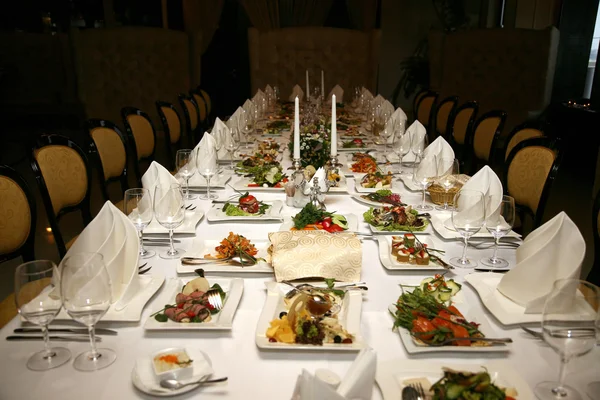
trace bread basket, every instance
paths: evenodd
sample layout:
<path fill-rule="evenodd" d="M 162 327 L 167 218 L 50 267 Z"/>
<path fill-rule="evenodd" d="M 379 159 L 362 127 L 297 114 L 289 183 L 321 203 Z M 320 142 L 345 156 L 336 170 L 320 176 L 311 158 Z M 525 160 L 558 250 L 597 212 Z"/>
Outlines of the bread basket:
<path fill-rule="evenodd" d="M 456 194 L 469 179 L 468 175 L 461 174 L 456 176 L 456 185 L 447 191 L 439 184 L 435 181 L 428 189 L 428 191 L 432 202 L 438 205 L 443 205 L 447 203 L 448 205 L 453 206 L 453 199 Z"/>

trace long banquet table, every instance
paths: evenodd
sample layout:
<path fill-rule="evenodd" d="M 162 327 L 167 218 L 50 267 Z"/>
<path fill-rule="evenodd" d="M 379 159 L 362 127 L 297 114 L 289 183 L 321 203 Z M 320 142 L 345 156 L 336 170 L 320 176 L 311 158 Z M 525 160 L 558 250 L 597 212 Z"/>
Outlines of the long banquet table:
<path fill-rule="evenodd" d="M 119 323 L 101 322 L 98 327 L 118 329 L 118 336 L 104 336 L 100 346 L 115 350 L 118 358 L 113 365 L 95 372 L 79 372 L 70 363 L 46 372 L 30 372 L 25 365 L 30 354 L 43 348 L 43 342 L 9 342 L 3 339 L 22 324 L 17 317 L 0 331 L 0 347 L 3 360 L 0 370 L 0 399 L 131 399 L 152 397 L 135 389 L 130 376 L 137 358 L 150 355 L 157 350 L 173 346 L 196 347 L 208 354 L 212 361 L 216 376 L 229 376 L 228 384 L 198 389 L 177 398 L 236 399 L 286 399 L 291 397 L 297 377 L 304 368 L 313 373 L 317 368 L 328 368 L 343 377 L 356 356 L 357 352 L 327 352 L 317 348 L 308 351 L 260 350 L 255 344 L 256 325 L 266 297 L 265 283 L 275 279 L 271 274 L 208 274 L 209 281 L 211 276 L 244 277 L 244 292 L 230 331 L 174 331 L 150 332 L 143 329 L 144 322 L 153 313 L 164 306 L 159 302 L 161 290 L 146 304 L 140 323 Z M 387 310 L 400 294 L 399 282 L 414 282 L 431 275 L 431 270 L 419 274 L 385 270 L 380 262 L 377 242 L 366 238 L 363 242 L 362 280 L 367 282 L 370 290 L 364 294 L 361 324 L 361 333 L 370 347 L 376 350 L 379 362 L 394 360 L 400 363 L 408 359 L 418 359 L 441 363 L 471 363 L 479 366 L 490 360 L 506 360 L 533 389 L 537 383 L 546 380 L 555 380 L 558 376 L 559 358 L 552 349 L 515 327 L 505 328 L 487 311 L 472 288 L 465 283 L 462 290 L 465 302 L 478 313 L 477 318 L 485 318 L 495 329 L 497 337 L 511 337 L 514 341 L 508 353 L 435 353 L 408 355 L 397 333 L 392 331 L 392 319 Z M 197 238 L 222 240 L 231 230 L 252 239 L 266 239 L 268 233 L 279 229 L 280 223 L 208 223 L 205 216 L 196 229 Z M 597 345 L 591 352 L 569 363 L 566 381 L 584 394 L 588 383 L 600 380 L 600 351 Z M 327 194 L 326 201 L 328 210 L 344 214 L 355 214 L 359 219 L 359 231 L 368 232 L 368 225 L 361 219 L 366 206 L 355 201 L 347 194 Z M 148 274 L 163 275 L 168 279 L 176 277 L 176 260 L 165 260 L 156 256 L 146 261 L 153 267 Z M 460 254 L 463 247 L 461 241 L 445 241 L 433 232 L 436 241 L 446 251 L 445 260 Z M 422 195 L 407 190 L 400 181 L 394 181 L 394 188 L 408 204 L 419 204 Z M 90 347 L 88 342 L 62 342 L 53 344 L 69 348 L 73 358 Z M 285 200 L 285 193 L 253 193 L 263 200 Z M 465 275 L 474 271 L 466 269 L 455 269 L 447 275 L 462 283 Z M 490 255 L 491 251 L 468 248 L 469 256 L 477 260 Z M 514 265 L 516 250 L 501 249 L 499 254 Z M 211 207 L 209 201 L 196 199 L 191 201 L 205 212 Z M 284 206 L 282 213 L 286 216 L 294 215 L 300 210 Z M 189 248 L 194 238 L 182 238 L 181 248 Z M 233 191 L 229 189 L 217 191 L 220 198 L 227 198 Z M 374 383 L 373 399 L 381 399 L 382 395 Z M 355 193 L 353 179 L 348 177 L 348 192 Z M 157 252 L 164 251 L 165 247 L 156 247 Z M 287 149 L 284 156 L 289 166 Z"/>

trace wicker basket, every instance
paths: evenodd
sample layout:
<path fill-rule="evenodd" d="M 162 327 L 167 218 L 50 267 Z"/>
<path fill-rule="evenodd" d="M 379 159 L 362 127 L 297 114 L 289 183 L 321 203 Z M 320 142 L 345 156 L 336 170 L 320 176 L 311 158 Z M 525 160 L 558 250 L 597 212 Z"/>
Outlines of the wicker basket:
<path fill-rule="evenodd" d="M 437 184 L 433 184 L 428 189 L 432 202 L 438 205 L 442 205 L 447 203 L 449 205 L 453 206 L 453 200 L 456 193 L 461 189 L 462 185 L 457 185 L 451 188 L 447 193 L 444 188 Z"/>

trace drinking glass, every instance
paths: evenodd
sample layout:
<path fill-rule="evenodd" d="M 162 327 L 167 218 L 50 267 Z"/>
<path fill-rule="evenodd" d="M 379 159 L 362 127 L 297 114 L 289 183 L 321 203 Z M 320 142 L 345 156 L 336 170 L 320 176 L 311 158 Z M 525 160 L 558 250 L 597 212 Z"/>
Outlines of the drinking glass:
<path fill-rule="evenodd" d="M 485 220 L 485 202 L 483 193 L 475 190 L 462 189 L 454 196 L 454 208 L 452 211 L 452 223 L 455 229 L 464 239 L 464 244 L 462 256 L 450 259 L 450 264 L 456 267 L 463 268 L 474 268 L 478 263 L 467 258 L 467 253 L 468 239 L 482 228 Z"/>
<path fill-rule="evenodd" d="M 185 192 L 184 199 L 189 200 L 194 200 L 197 196 L 189 193 L 189 180 L 191 176 L 195 173 L 195 164 L 193 158 L 193 150 L 189 149 L 182 149 L 177 151 L 176 156 L 176 161 L 179 174 L 184 178 L 185 182 Z"/>
<path fill-rule="evenodd" d="M 459 161 L 453 157 L 438 157 L 438 182 L 441 187 L 445 190 L 446 194 L 454 187 L 457 181 L 457 177 L 459 173 Z M 445 197 L 444 206 L 436 206 L 435 209 L 441 211 L 450 211 L 454 208 L 448 205 L 447 194 Z"/>
<path fill-rule="evenodd" d="M 197 157 L 197 168 L 199 173 L 206 179 L 207 183 L 207 190 L 206 195 L 200 195 L 199 198 L 207 200 L 216 199 L 218 195 L 211 194 L 210 189 L 210 182 L 212 177 L 217 174 L 218 167 L 216 162 L 208 164 L 206 160 L 199 160 Z"/>
<path fill-rule="evenodd" d="M 43 333 L 45 350 L 33 354 L 26 363 L 29 370 L 42 371 L 55 368 L 66 363 L 71 357 L 70 351 L 63 347 L 51 347 L 49 341 L 48 326 L 60 311 L 62 304 L 59 292 L 60 288 L 60 277 L 57 267 L 52 261 L 44 260 L 38 260 L 19 265 L 15 272 L 15 303 L 20 315 L 28 321 L 41 327 Z"/>
<path fill-rule="evenodd" d="M 504 259 L 497 257 L 498 246 L 501 238 L 509 233 L 514 225 L 515 217 L 515 203 L 513 197 L 504 195 L 502 199 L 498 211 L 493 213 L 489 210 L 485 222 L 486 228 L 489 232 L 494 237 L 495 241 L 494 251 L 492 257 L 481 259 L 481 263 L 489 267 L 501 268 L 508 267 L 509 263 Z"/>
<path fill-rule="evenodd" d="M 414 163 L 420 162 L 423 153 L 428 144 L 428 138 L 425 132 L 420 132 L 416 131 L 412 134 L 411 143 L 411 152 L 415 155 L 415 159 Z"/>
<path fill-rule="evenodd" d="M 278 102 L 280 98 L 280 91 L 278 86 L 274 86 L 273 88 L 274 98 L 275 102 Z"/>
<path fill-rule="evenodd" d="M 169 185 L 158 185 L 155 187 L 154 200 L 154 213 L 157 220 L 163 227 L 169 230 L 170 249 L 163 253 L 159 254 L 160 257 L 166 259 L 174 259 L 179 257 L 183 251 L 174 247 L 173 240 L 173 230 L 178 227 L 183 223 L 185 214 L 184 202 L 180 184 L 171 184 Z"/>
<path fill-rule="evenodd" d="M 421 211 L 429 211 L 433 209 L 433 207 L 425 204 L 426 194 L 426 190 L 431 184 L 437 175 L 437 165 L 436 158 L 434 155 L 432 162 L 423 163 L 415 164 L 413 168 L 413 182 L 418 185 L 422 188 L 422 203 L 414 209 Z"/>
<path fill-rule="evenodd" d="M 401 175 L 404 173 L 403 168 L 403 157 L 410 151 L 411 147 L 411 135 L 407 134 L 405 131 L 402 123 L 400 123 L 395 131 L 392 146 L 393 152 L 398 156 L 399 162 L 399 174 Z"/>
<path fill-rule="evenodd" d="M 151 250 L 145 250 L 143 242 L 143 230 L 149 225 L 153 218 L 153 208 L 151 195 L 148 189 L 142 188 L 133 188 L 125 191 L 124 200 L 124 212 L 133 223 L 138 231 L 140 244 L 140 249 L 139 253 L 141 258 L 149 258 L 154 256 L 155 252 Z"/>
<path fill-rule="evenodd" d="M 576 279 L 563 279 L 555 281 L 552 290 L 546 299 L 542 315 L 542 331 L 545 342 L 559 355 L 561 362 L 558 381 L 547 381 L 539 383 L 535 388 L 535 394 L 541 400 L 554 400 L 558 399 L 573 400 L 579 400 L 583 398 L 575 388 L 565 385 L 566 364 L 572 359 L 585 354 L 591 350 L 596 344 L 596 334 L 594 325 L 599 305 L 599 288 L 591 283 Z"/>
<path fill-rule="evenodd" d="M 232 127 L 231 132 L 231 137 L 229 141 L 227 141 L 225 147 L 229 155 L 230 159 L 230 166 L 233 171 L 235 169 L 234 160 L 234 155 L 235 151 L 239 148 L 240 144 L 240 140 L 241 140 L 239 131 L 237 127 Z"/>
<path fill-rule="evenodd" d="M 105 267 L 103 256 L 98 253 L 76 253 L 65 258 L 62 263 L 61 282 L 61 296 L 66 311 L 75 321 L 85 325 L 88 329 L 90 338 L 91 350 L 80 354 L 75 359 L 73 365 L 75 369 L 82 371 L 92 371 L 104 368 L 112 364 L 116 359 L 116 353 L 112 350 L 104 348 L 96 349 L 95 332 L 95 325 L 108 310 L 111 304 L 112 294 L 110 277 Z"/>
<path fill-rule="evenodd" d="M 250 135 L 253 130 L 253 126 L 250 113 L 243 109 L 242 112 L 238 119 L 238 127 L 240 134 L 240 143 L 244 143 L 246 146 L 251 143 L 250 140 Z M 241 140 L 243 135 L 243 141 Z"/>

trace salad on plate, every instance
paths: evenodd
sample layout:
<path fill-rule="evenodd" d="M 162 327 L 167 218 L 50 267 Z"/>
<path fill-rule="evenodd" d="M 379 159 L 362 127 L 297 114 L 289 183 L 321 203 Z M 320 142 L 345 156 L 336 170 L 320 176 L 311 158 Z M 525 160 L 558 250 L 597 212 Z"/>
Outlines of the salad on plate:
<path fill-rule="evenodd" d="M 366 147 L 366 143 L 361 139 L 359 138 L 355 138 L 355 139 L 345 142 L 342 143 L 342 147 L 345 148 L 364 148 Z"/>
<path fill-rule="evenodd" d="M 255 196 L 251 195 L 247 192 L 240 195 L 237 204 L 231 203 L 225 203 L 223 207 L 223 211 L 226 215 L 231 216 L 257 216 L 264 215 L 271 206 L 262 202 L 257 200 Z"/>
<path fill-rule="evenodd" d="M 378 166 L 375 158 L 367 154 L 363 153 L 355 153 L 355 158 L 357 154 L 361 154 L 351 166 L 350 168 L 352 172 L 359 173 L 372 173 L 378 171 Z"/>
<path fill-rule="evenodd" d="M 389 207 L 385 206 L 381 208 L 371 208 L 363 214 L 364 220 L 378 231 L 402 231 L 417 232 L 425 230 L 429 223 L 427 219 L 418 216 L 419 213 L 410 206 L 397 206 Z"/>
<path fill-rule="evenodd" d="M 324 230 L 331 233 L 341 232 L 348 229 L 348 220 L 342 215 L 321 210 L 312 204 L 309 203 L 304 206 L 302 210 L 292 218 L 294 225 L 290 230 Z"/>
<path fill-rule="evenodd" d="M 456 371 L 449 368 L 443 368 L 443 377 L 431 386 L 430 391 L 434 400 L 449 400 L 453 399 L 460 400 L 472 400 L 476 399 L 487 400 L 514 400 L 517 395 L 516 390 L 512 388 L 503 388 L 495 384 L 492 381 L 490 374 L 486 370 L 479 372 L 474 372 Z"/>
<path fill-rule="evenodd" d="M 380 189 L 375 192 L 359 196 L 363 199 L 378 203 L 385 204 L 389 204 L 395 206 L 406 206 L 406 204 L 402 202 L 399 194 L 394 194 L 391 190 L 385 189 Z"/>
<path fill-rule="evenodd" d="M 376 172 L 371 172 L 362 177 L 360 184 L 363 188 L 368 188 L 387 189 L 391 188 L 392 184 L 392 179 L 393 177 L 391 171 L 386 174 L 379 171 L 374 171 Z"/>

